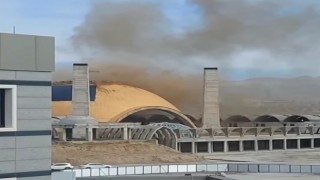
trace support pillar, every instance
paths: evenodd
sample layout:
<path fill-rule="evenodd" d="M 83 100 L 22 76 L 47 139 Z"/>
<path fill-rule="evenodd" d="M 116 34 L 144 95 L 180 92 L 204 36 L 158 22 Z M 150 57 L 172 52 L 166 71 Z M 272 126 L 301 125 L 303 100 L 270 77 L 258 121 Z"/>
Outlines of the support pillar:
<path fill-rule="evenodd" d="M 123 140 L 128 140 L 129 139 L 128 136 L 128 128 L 126 127 L 124 127 L 120 130 L 122 130 L 122 136 Z"/>
<path fill-rule="evenodd" d="M 311 149 L 314 149 L 314 138 L 310 139 L 311 143 Z"/>
<path fill-rule="evenodd" d="M 208 153 L 212 153 L 212 142 L 210 141 L 208 141 Z"/>
<path fill-rule="evenodd" d="M 269 139 L 269 149 L 270 151 L 273 150 L 273 146 L 272 139 Z"/>
<path fill-rule="evenodd" d="M 287 142 L 285 138 L 283 141 L 283 147 L 285 151 L 287 148 Z"/>
<path fill-rule="evenodd" d="M 61 133 L 62 133 L 60 137 L 60 140 L 63 141 L 67 141 L 66 130 L 67 129 L 63 128 Z"/>
<path fill-rule="evenodd" d="M 86 128 L 86 133 L 87 141 L 92 142 L 93 140 L 93 131 L 91 127 L 87 127 L 89 128 Z"/>
<path fill-rule="evenodd" d="M 128 140 L 131 140 L 132 136 L 132 129 L 130 128 L 128 128 L 128 130 L 127 134 Z"/>
<path fill-rule="evenodd" d="M 255 151 L 258 151 L 258 140 L 254 140 L 254 147 Z"/>
<path fill-rule="evenodd" d="M 224 141 L 224 152 L 228 152 L 228 141 Z"/>
<path fill-rule="evenodd" d="M 196 144 L 193 140 L 192 144 L 191 149 L 192 154 L 195 154 L 196 153 L 195 149 L 196 151 L 196 145 L 194 144 Z"/>
<path fill-rule="evenodd" d="M 301 140 L 299 139 L 297 139 L 297 149 L 301 149 Z"/>
<path fill-rule="evenodd" d="M 243 152 L 243 141 L 239 141 L 239 151 L 242 152 Z"/>

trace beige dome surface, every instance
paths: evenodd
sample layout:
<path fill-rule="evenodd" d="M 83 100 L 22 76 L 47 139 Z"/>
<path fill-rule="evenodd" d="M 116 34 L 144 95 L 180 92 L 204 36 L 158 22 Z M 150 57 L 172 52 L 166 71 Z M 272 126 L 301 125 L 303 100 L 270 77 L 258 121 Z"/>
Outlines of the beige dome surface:
<path fill-rule="evenodd" d="M 155 94 L 145 90 L 127 85 L 111 84 L 109 85 L 98 85 L 96 95 L 95 101 L 92 101 L 90 105 L 91 109 L 91 116 L 95 118 L 99 122 L 119 122 L 123 119 L 129 115 L 139 111 L 151 109 L 155 109 L 165 111 L 178 116 L 186 120 L 185 124 L 190 126 L 194 126 L 190 119 L 181 113 L 176 107 L 166 100 Z M 72 101 L 54 101 L 52 111 L 54 116 L 68 116 L 72 114 Z"/>

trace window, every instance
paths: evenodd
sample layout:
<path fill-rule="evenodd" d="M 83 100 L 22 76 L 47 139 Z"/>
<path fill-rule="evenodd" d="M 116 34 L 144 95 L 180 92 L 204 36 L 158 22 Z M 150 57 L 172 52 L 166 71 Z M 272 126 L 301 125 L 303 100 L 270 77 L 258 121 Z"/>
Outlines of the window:
<path fill-rule="evenodd" d="M 5 127 L 5 89 L 0 89 L 0 127 Z"/>
<path fill-rule="evenodd" d="M 3 131 L 15 131 L 16 129 L 16 119 L 17 107 L 16 103 L 17 99 L 16 85 L 0 85 L 0 132 Z"/>

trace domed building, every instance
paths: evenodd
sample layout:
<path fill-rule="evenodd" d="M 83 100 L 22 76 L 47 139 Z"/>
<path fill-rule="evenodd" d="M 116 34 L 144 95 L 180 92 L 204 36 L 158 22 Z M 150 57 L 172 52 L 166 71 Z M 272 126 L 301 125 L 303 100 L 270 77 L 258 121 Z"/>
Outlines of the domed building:
<path fill-rule="evenodd" d="M 144 124 L 163 122 L 171 122 L 183 124 L 191 127 L 195 127 L 194 123 L 190 119 L 189 117 L 184 114 L 175 106 L 163 98 L 151 92 L 138 88 L 126 85 L 118 84 L 103 84 L 99 85 L 90 85 L 90 116 L 94 118 L 97 122 L 102 123 L 138 122 Z M 73 112 L 72 103 L 72 85 L 53 85 L 53 92 L 52 117 L 62 117 L 71 116 Z"/>

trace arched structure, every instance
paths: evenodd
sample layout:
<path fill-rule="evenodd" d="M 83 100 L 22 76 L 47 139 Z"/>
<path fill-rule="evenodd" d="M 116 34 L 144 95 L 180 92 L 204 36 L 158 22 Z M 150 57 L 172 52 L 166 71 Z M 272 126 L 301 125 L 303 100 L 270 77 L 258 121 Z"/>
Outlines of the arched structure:
<path fill-rule="evenodd" d="M 303 116 L 299 115 L 294 115 L 290 116 L 285 119 L 284 118 L 284 122 L 302 122 L 311 121 L 309 119 Z"/>
<path fill-rule="evenodd" d="M 320 116 L 316 115 L 299 115 L 304 117 L 308 119 L 309 119 L 310 122 L 320 122 Z"/>
<path fill-rule="evenodd" d="M 241 115 L 235 115 L 231 116 L 225 120 L 223 121 L 225 122 L 229 122 L 227 123 L 232 122 L 251 122 L 251 120 L 245 116 Z"/>
<path fill-rule="evenodd" d="M 129 129 L 131 130 L 131 139 L 136 140 L 157 140 L 159 144 L 163 145 L 176 149 L 177 145 L 177 137 L 173 130 L 169 128 L 161 126 L 144 126 L 142 127 Z M 112 140 L 117 140 L 122 138 L 122 132 L 121 128 L 107 128 L 102 131 L 99 135 L 99 139 Z"/>
<path fill-rule="evenodd" d="M 113 123 L 116 122 L 122 122 L 124 118 L 139 112 L 144 111 L 152 111 L 165 112 L 169 114 L 175 118 L 181 123 L 190 127 L 196 127 L 192 121 L 177 108 L 169 102 L 161 97 L 151 92 L 138 88 L 130 86 L 118 84 L 106 84 L 104 85 L 99 85 L 96 87 L 96 91 L 94 100 L 90 103 L 91 112 L 90 116 L 94 118 L 98 122 L 102 123 L 109 122 Z M 72 101 L 53 101 L 53 116 L 68 116 L 72 115 Z"/>
<path fill-rule="evenodd" d="M 225 127 L 237 127 L 238 125 L 242 125 L 246 126 L 242 123 L 250 123 L 251 121 L 250 119 L 245 116 L 241 115 L 235 115 L 231 116 L 225 120 L 221 122 L 221 125 Z"/>
<path fill-rule="evenodd" d="M 258 116 L 255 120 L 254 118 L 254 122 L 280 122 L 280 120 L 274 116 L 272 115 L 261 115 L 263 116 Z"/>
<path fill-rule="evenodd" d="M 123 112 L 117 116 L 112 119 L 113 122 L 120 122 L 125 118 L 135 113 L 148 110 L 158 110 L 166 112 L 172 115 L 177 118 L 180 122 L 180 123 L 188 126 L 193 128 L 197 128 L 196 127 L 190 119 L 182 113 L 176 110 L 170 108 L 158 106 L 150 106 L 148 107 L 138 107 L 130 109 L 127 110 Z"/>

